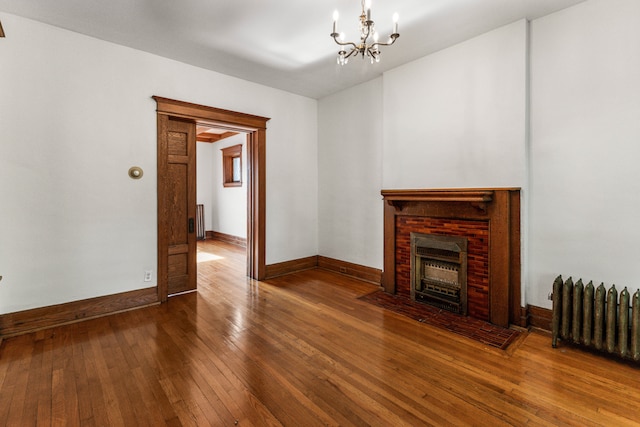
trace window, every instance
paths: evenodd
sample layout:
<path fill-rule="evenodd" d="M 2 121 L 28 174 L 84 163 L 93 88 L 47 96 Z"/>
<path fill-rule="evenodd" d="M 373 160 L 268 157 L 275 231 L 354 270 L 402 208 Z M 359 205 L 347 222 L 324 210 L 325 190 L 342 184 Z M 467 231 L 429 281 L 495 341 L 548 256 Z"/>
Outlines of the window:
<path fill-rule="evenodd" d="M 242 186 L 242 144 L 237 145 L 221 149 L 223 160 L 223 187 L 238 187 Z"/>

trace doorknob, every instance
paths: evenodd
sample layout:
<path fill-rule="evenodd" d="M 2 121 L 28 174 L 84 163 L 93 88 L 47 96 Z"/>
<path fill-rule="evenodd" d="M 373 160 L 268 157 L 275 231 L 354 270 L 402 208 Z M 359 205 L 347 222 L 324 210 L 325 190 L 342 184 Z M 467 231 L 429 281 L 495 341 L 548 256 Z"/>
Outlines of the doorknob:
<path fill-rule="evenodd" d="M 193 218 L 189 218 L 188 229 L 189 227 L 189 233 L 194 233 L 194 220 Z"/>

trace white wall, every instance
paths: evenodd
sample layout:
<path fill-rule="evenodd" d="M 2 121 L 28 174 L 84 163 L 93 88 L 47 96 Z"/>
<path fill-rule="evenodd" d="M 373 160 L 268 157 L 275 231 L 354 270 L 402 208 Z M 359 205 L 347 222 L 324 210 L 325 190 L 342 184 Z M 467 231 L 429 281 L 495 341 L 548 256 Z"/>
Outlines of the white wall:
<path fill-rule="evenodd" d="M 592 0 L 536 20 L 532 24 L 532 54 L 531 179 L 529 304 L 545 307 L 552 307 L 546 297 L 557 274 L 592 280 L 597 285 L 602 281 L 608 286 L 615 282 L 619 291 L 625 286 L 638 290 L 640 255 L 638 213 L 640 209 L 640 180 L 638 176 L 638 161 L 640 153 L 640 4 L 637 0 Z"/>
<path fill-rule="evenodd" d="M 0 314 L 142 288 L 155 285 L 156 253 L 156 107 L 152 94 L 271 118 L 267 132 L 267 264 L 317 254 L 317 101 L 276 90 L 0 12 L 0 18 L 8 36 L 0 42 L 0 219 L 0 304 Z M 136 181 L 127 177 L 127 170 L 135 164 L 144 168 L 144 178 Z M 143 282 L 143 272 L 148 269 L 154 270 L 153 282 Z"/>
<path fill-rule="evenodd" d="M 247 237 L 247 164 L 246 139 L 248 137 L 244 134 L 239 134 L 213 144 L 213 151 L 212 166 L 214 170 L 212 191 L 213 197 L 213 205 L 211 209 L 212 226 L 211 230 L 234 236 L 245 238 Z M 223 187 L 222 149 L 242 143 L 242 186 L 238 187 Z"/>
<path fill-rule="evenodd" d="M 382 185 L 382 77 L 319 100 L 319 135 L 318 154 L 319 176 L 319 255 L 381 269 L 383 264 L 383 207 L 380 192 Z"/>
<path fill-rule="evenodd" d="M 526 153 L 525 149 L 527 25 L 524 20 L 500 28 L 385 73 L 384 78 L 384 92 L 383 187 L 389 189 L 479 187 L 522 187 L 526 180 Z"/>
<path fill-rule="evenodd" d="M 247 232 L 247 177 L 246 134 L 238 134 L 215 143 L 207 143 L 201 142 L 197 143 L 197 202 L 204 205 L 205 223 L 205 229 L 209 231 L 215 231 L 239 237 L 246 238 Z M 223 187 L 222 148 L 242 144 L 242 187 Z"/>
<path fill-rule="evenodd" d="M 516 187 L 521 189 L 522 211 L 527 212 L 528 172 L 528 89 L 529 29 L 526 20 L 520 20 L 390 71 L 384 74 L 384 92 L 383 187 L 388 189 Z M 522 226 L 522 269 L 525 274 L 528 270 L 527 247 L 527 215 L 521 216 Z M 522 287 L 522 304 L 526 304 L 526 287 Z"/>
<path fill-rule="evenodd" d="M 382 269 L 383 259 L 383 211 L 380 189 L 480 187 L 524 187 L 527 179 L 526 162 L 526 140 L 527 100 L 526 86 L 527 46 L 527 22 L 519 21 L 385 73 L 382 78 L 319 100 L 319 140 L 318 149 L 320 197 L 319 254 Z"/>
<path fill-rule="evenodd" d="M 215 144 L 204 142 L 196 142 L 196 161 L 197 179 L 196 183 L 197 197 L 197 203 L 204 205 L 204 222 L 205 230 L 213 230 L 212 225 L 212 217 L 214 178 L 215 173 L 213 160 L 215 148 Z"/>

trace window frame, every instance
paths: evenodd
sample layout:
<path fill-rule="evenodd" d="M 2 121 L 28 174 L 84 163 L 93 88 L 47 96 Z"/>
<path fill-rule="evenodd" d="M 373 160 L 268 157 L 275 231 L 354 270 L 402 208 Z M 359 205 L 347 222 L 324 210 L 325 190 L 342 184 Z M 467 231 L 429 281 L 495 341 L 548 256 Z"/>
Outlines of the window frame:
<path fill-rule="evenodd" d="M 223 171 L 223 187 L 242 187 L 242 148 L 243 144 L 239 144 L 221 149 L 222 153 Z M 238 168 L 239 180 L 234 182 L 234 159 L 239 158 Z"/>

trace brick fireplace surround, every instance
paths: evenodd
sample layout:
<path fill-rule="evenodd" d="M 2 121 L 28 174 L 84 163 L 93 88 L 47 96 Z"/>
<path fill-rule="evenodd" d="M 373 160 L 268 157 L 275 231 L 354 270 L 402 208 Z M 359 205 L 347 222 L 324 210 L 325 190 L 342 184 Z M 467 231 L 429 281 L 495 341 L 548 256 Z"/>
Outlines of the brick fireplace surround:
<path fill-rule="evenodd" d="M 381 283 L 387 293 L 410 297 L 410 232 L 416 232 L 438 235 L 460 236 L 468 238 L 468 269 L 467 273 L 468 299 L 468 315 L 504 327 L 511 325 L 526 326 L 526 315 L 520 304 L 520 190 L 515 188 L 501 189 L 489 189 L 400 190 L 383 190 L 384 206 L 384 270 Z"/>

